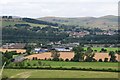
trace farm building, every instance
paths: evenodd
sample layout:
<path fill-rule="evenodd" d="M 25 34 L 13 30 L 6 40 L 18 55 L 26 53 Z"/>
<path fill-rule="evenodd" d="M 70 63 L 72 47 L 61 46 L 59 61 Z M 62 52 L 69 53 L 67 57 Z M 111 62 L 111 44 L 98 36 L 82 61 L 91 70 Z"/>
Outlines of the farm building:
<path fill-rule="evenodd" d="M 60 48 L 55 48 L 55 50 L 63 52 L 68 52 L 72 51 L 72 48 L 62 48 L 58 47 Z"/>
<path fill-rule="evenodd" d="M 48 52 L 48 49 L 36 48 L 33 50 L 33 52 L 38 53 Z"/>
<path fill-rule="evenodd" d="M 6 43 L 6 44 L 1 47 L 1 48 L 6 49 L 22 49 L 26 46 L 25 45 L 24 43 Z"/>

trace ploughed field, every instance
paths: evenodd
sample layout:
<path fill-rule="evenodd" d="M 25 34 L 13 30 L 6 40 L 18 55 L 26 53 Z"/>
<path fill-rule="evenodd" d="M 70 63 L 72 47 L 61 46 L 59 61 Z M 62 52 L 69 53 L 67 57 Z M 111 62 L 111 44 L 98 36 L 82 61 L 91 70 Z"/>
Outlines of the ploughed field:
<path fill-rule="evenodd" d="M 105 59 L 106 58 L 108 58 L 108 62 L 110 59 L 109 51 L 110 53 L 110 51 L 114 51 L 115 52 L 119 50 L 116 46 L 116 48 L 114 47 L 115 48 L 111 47 L 105 48 L 104 47 L 105 51 L 101 51 L 102 47 L 92 47 L 92 50 L 95 51 L 95 54 L 93 58 L 97 60 L 98 62 L 101 58 L 103 62 Z M 38 59 L 50 59 L 51 57 L 51 52 L 45 52 L 38 54 L 34 54 L 26 56 L 25 58 L 30 59 L 32 60 L 34 56 L 35 57 Z M 61 58 L 65 60 L 67 59 L 71 60 L 74 56 L 75 55 L 74 51 L 70 51 L 72 52 L 58 52 L 60 53 L 60 57 L 58 58 Z M 119 54 L 115 54 L 117 62 L 118 61 L 120 61 L 118 58 L 120 57 L 120 55 Z M 87 50 L 87 47 L 84 47 L 84 50 Z"/>
<path fill-rule="evenodd" d="M 36 69 L 5 69 L 3 73 L 3 77 L 14 78 L 27 78 L 23 80 L 27 80 L 27 79 L 29 80 L 29 78 L 118 78 L 118 73 L 116 72 L 104 72 L 90 71 L 77 71 L 63 70 L 42 70 L 38 69 L 40 70 Z M 11 80 L 13 79 L 8 79 Z"/>

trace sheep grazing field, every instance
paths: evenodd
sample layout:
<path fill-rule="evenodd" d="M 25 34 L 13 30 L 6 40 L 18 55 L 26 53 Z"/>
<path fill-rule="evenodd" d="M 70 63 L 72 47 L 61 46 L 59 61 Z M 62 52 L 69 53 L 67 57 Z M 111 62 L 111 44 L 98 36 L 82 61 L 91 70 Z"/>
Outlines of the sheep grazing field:
<path fill-rule="evenodd" d="M 28 79 L 32 80 L 30 79 L 34 80 L 35 77 L 35 79 L 37 78 L 41 80 L 42 77 L 43 78 L 49 78 L 51 80 L 57 80 L 52 78 L 75 78 L 74 80 L 78 78 L 97 78 L 97 79 L 98 80 L 98 78 L 107 78 L 105 80 L 108 78 L 112 78 L 109 80 L 116 80 L 118 77 L 118 73 L 112 72 L 103 72 L 89 71 L 78 71 L 64 70 L 42 70 L 38 69 L 40 70 L 32 69 L 5 69 L 3 73 L 3 77 L 8 77 L 12 79 L 8 79 L 11 80 L 15 80 L 13 79 L 12 78 L 18 78 L 20 80 L 19 78 L 24 78 L 24 80 L 30 80 Z M 43 80 L 45 79 L 42 79 Z"/>

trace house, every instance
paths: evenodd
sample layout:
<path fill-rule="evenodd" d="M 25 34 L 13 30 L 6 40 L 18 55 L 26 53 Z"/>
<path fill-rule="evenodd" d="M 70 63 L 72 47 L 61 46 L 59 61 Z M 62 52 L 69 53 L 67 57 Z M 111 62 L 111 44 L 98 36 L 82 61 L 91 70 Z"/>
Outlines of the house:
<path fill-rule="evenodd" d="M 69 52 L 73 50 L 69 48 L 59 47 L 60 48 L 56 48 L 54 49 L 58 51 L 61 52 L 59 51 L 64 52 Z"/>
<path fill-rule="evenodd" d="M 81 37 L 85 37 L 83 36 L 91 34 L 87 31 L 82 31 L 78 32 L 72 32 L 68 35 L 74 37 L 74 38 L 79 37 L 77 38 Z"/>
<path fill-rule="evenodd" d="M 25 47 L 25 43 L 7 43 L 1 47 L 4 49 L 23 49 Z"/>
<path fill-rule="evenodd" d="M 38 53 L 48 52 L 49 50 L 48 49 L 40 48 L 35 48 L 33 51 L 33 52 Z"/>

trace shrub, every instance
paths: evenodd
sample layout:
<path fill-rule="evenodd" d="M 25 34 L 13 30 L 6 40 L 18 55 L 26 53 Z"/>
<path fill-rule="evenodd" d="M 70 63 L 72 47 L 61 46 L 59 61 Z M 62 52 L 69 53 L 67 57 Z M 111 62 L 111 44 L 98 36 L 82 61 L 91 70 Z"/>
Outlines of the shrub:
<path fill-rule="evenodd" d="M 102 47 L 101 52 L 107 52 L 107 49 L 103 48 Z"/>
<path fill-rule="evenodd" d="M 51 61 L 51 58 L 49 58 L 48 61 Z"/>
<path fill-rule="evenodd" d="M 78 68 L 74 67 L 71 67 L 71 70 L 76 70 Z"/>
<path fill-rule="evenodd" d="M 33 57 L 32 61 L 33 60 L 37 60 L 37 57 Z"/>
<path fill-rule="evenodd" d="M 64 61 L 64 59 L 60 58 L 59 61 Z"/>
<path fill-rule="evenodd" d="M 42 62 L 40 61 L 38 61 L 38 65 L 41 66 L 42 64 Z"/>
<path fill-rule="evenodd" d="M 105 57 L 104 62 L 108 62 L 108 58 L 106 58 Z"/>
<path fill-rule="evenodd" d="M 47 60 L 47 58 L 43 59 L 46 60 Z"/>
<path fill-rule="evenodd" d="M 97 50 L 94 50 L 94 52 L 97 52 Z"/>
<path fill-rule="evenodd" d="M 29 63 L 27 63 L 27 66 L 31 66 L 31 64 Z"/>
<path fill-rule="evenodd" d="M 97 62 L 97 60 L 93 58 L 93 62 Z"/>
<path fill-rule="evenodd" d="M 65 61 L 69 61 L 68 57 L 66 60 L 65 58 Z"/>
<path fill-rule="evenodd" d="M 55 61 L 59 61 L 59 58 L 54 58 L 51 60 Z"/>
<path fill-rule="evenodd" d="M 97 60 L 100 62 L 103 62 L 102 59 Z"/>
<path fill-rule="evenodd" d="M 37 64 L 33 64 L 33 66 L 37 66 Z"/>
<path fill-rule="evenodd" d="M 74 61 L 73 57 L 70 61 Z"/>

